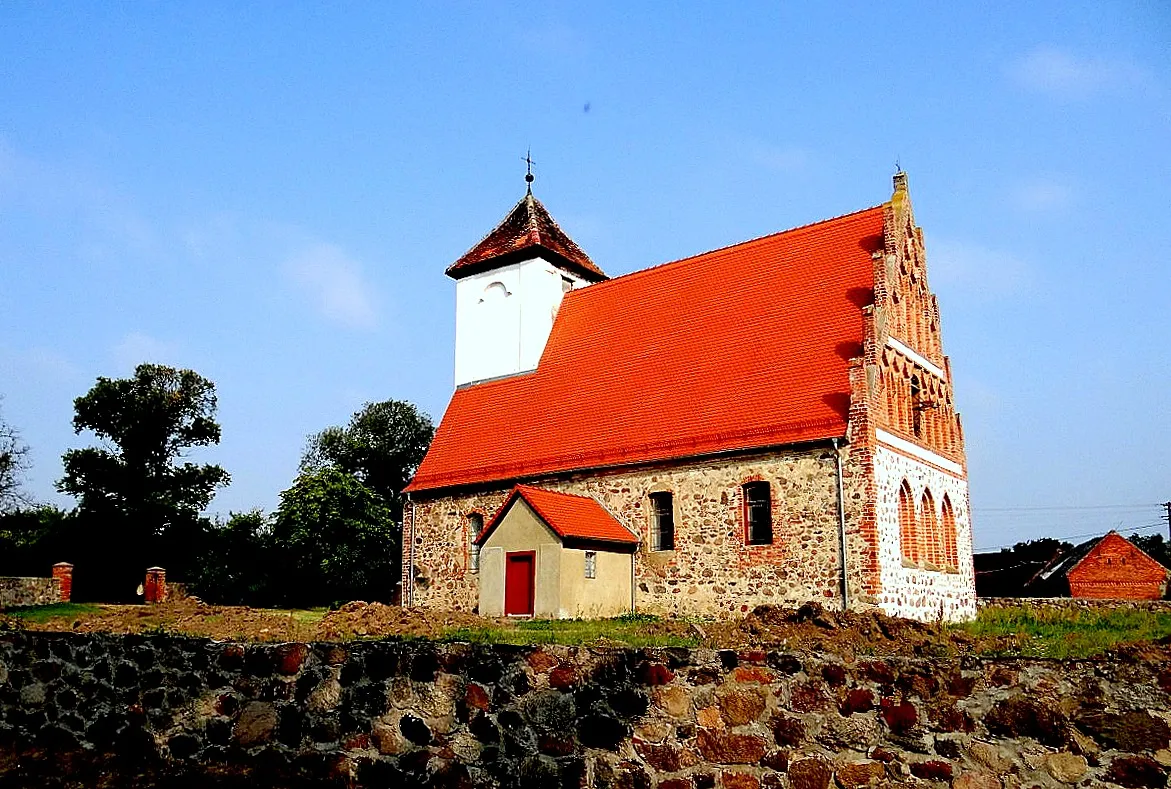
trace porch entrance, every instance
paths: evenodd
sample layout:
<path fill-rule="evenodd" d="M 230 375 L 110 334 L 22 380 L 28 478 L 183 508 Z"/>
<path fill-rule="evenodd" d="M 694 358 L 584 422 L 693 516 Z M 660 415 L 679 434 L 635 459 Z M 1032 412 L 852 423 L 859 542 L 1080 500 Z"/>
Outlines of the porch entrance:
<path fill-rule="evenodd" d="M 531 551 L 506 553 L 505 593 L 504 612 L 506 616 L 532 616 L 534 611 L 535 567 L 535 552 Z"/>

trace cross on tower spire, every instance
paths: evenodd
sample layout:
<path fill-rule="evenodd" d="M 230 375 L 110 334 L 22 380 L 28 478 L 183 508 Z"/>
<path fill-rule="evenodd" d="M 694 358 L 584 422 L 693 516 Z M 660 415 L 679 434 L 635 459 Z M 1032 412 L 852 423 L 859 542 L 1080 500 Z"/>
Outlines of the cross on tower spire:
<path fill-rule="evenodd" d="M 521 160 L 526 162 L 526 173 L 525 180 L 527 184 L 527 190 L 531 195 L 531 185 L 534 180 L 534 177 L 532 173 L 532 165 L 536 163 L 531 158 L 531 149 L 527 149 L 525 157 Z"/>

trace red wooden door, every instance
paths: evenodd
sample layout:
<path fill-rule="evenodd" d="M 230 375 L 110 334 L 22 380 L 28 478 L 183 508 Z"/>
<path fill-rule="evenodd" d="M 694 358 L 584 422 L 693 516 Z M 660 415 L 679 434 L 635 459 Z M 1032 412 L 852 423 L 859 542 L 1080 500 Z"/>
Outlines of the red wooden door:
<path fill-rule="evenodd" d="M 533 615 L 534 609 L 535 553 L 530 551 L 507 553 L 506 558 L 505 601 L 504 611 L 506 615 Z"/>

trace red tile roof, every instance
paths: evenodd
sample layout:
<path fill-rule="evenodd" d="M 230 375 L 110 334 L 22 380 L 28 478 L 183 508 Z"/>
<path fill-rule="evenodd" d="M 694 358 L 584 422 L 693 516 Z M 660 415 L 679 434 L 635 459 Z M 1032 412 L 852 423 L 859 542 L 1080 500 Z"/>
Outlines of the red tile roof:
<path fill-rule="evenodd" d="M 616 521 L 614 517 L 593 498 L 551 491 L 526 485 L 517 485 L 491 522 L 486 525 L 476 539 L 476 544 L 481 544 L 495 528 L 518 497 L 523 498 L 546 524 L 560 537 L 565 538 L 635 545 L 638 541 L 635 535 Z"/>
<path fill-rule="evenodd" d="M 428 452 L 408 490 L 414 491 L 530 479 L 557 472 L 668 459 L 838 437 L 845 433 L 849 401 L 848 360 L 860 353 L 863 336 L 862 307 L 873 301 L 873 253 L 882 247 L 883 207 L 874 208 L 640 271 L 566 293 L 538 368 L 530 373 L 464 387 L 455 392 Z"/>
<path fill-rule="evenodd" d="M 446 274 L 456 279 L 527 257 L 535 250 L 543 251 L 546 257 L 592 282 L 606 279 L 604 272 L 594 264 L 582 249 L 561 230 L 540 201 L 529 192 L 494 229 L 446 270 Z"/>

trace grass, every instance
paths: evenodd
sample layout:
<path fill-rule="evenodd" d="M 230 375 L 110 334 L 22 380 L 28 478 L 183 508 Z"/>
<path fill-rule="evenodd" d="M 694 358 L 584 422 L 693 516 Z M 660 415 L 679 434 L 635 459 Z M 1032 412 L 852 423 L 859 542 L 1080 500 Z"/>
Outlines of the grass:
<path fill-rule="evenodd" d="M 3 615 L 31 624 L 41 624 L 58 617 L 72 617 L 77 618 L 99 612 L 100 606 L 93 604 L 67 603 L 59 603 L 50 605 L 12 608 L 3 610 Z"/>
<path fill-rule="evenodd" d="M 574 646 L 602 642 L 612 645 L 635 647 L 693 647 L 699 644 L 699 638 L 655 631 L 651 625 L 659 621 L 659 617 L 637 614 L 608 619 L 590 620 L 519 620 L 512 626 L 453 629 L 445 634 L 443 640 L 475 643 L 525 645 L 554 644 Z"/>
<path fill-rule="evenodd" d="M 1075 609 L 1071 610 L 1032 608 L 1027 605 L 983 608 L 976 620 L 955 627 L 978 638 L 1014 637 L 1013 643 L 992 649 L 990 654 L 1056 658 L 1085 658 L 1094 656 L 1124 644 L 1154 640 L 1171 635 L 1171 612 L 1140 609 Z"/>

